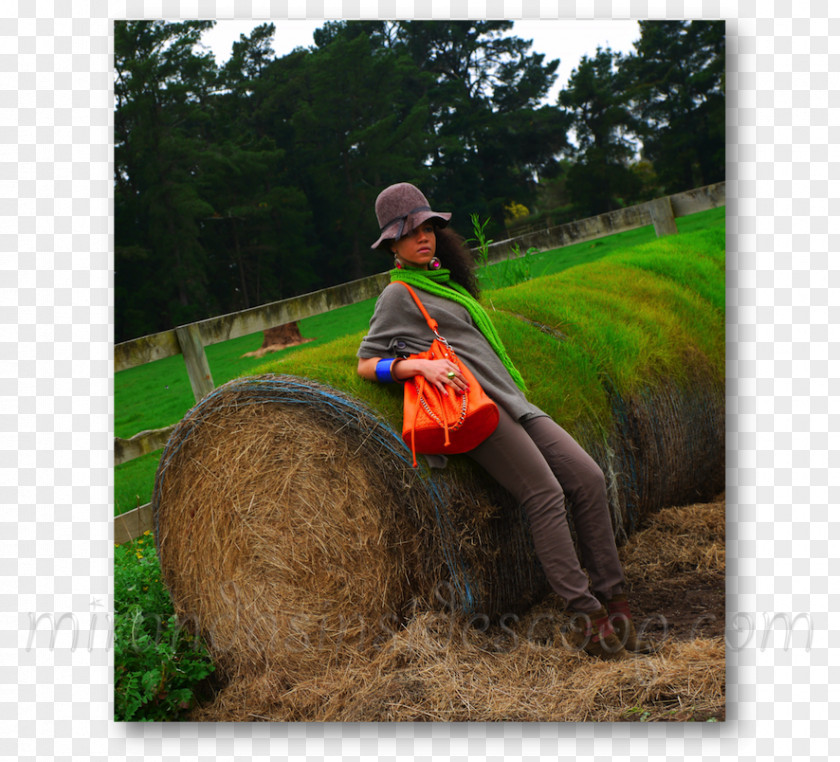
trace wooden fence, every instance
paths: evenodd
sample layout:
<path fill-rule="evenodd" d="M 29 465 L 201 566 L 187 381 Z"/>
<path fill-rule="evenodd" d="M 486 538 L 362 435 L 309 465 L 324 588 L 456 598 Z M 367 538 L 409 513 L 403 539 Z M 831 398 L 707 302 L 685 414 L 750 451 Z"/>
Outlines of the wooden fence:
<path fill-rule="evenodd" d="M 116 372 L 178 354 L 183 355 L 195 400 L 199 401 L 215 388 L 205 350 L 206 346 L 262 331 L 376 297 L 390 281 L 386 272 L 336 286 L 242 311 L 188 324 L 177 328 L 117 344 L 114 348 L 114 368 Z M 530 248 L 543 251 L 654 224 L 657 236 L 677 233 L 675 218 L 725 205 L 725 183 L 721 182 L 574 222 L 549 228 L 490 245 L 488 261 L 492 263 L 507 258 L 515 245 L 523 256 Z M 128 439 L 115 437 L 114 464 L 118 465 L 163 447 L 177 424 L 163 428 L 139 432 Z M 115 542 L 120 543 L 132 540 L 153 527 L 150 503 L 115 518 Z"/>

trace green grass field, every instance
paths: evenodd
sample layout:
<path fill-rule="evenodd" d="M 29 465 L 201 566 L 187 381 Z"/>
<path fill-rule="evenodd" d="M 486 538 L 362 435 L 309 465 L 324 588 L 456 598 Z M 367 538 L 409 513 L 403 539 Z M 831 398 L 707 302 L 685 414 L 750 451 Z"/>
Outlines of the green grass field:
<path fill-rule="evenodd" d="M 175 356 L 117 373 L 114 382 L 115 435 L 126 438 L 144 430 L 164 427 L 177 422 L 195 404 L 182 356 Z M 624 265 L 624 252 L 657 241 L 652 225 L 640 229 L 496 264 L 478 274 L 483 289 L 488 290 L 521 280 L 538 278 L 611 256 L 610 264 Z M 376 299 L 372 299 L 299 322 L 302 337 L 312 339 L 309 343 L 282 351 L 282 358 L 291 357 L 297 352 L 366 330 Z M 248 336 L 208 347 L 206 351 L 215 385 L 258 371 L 272 355 L 261 358 L 242 357 L 262 344 L 262 331 Z M 160 450 L 116 467 L 114 497 L 116 515 L 150 501 Z M 634 253 L 634 264 L 665 275 L 679 283 L 679 258 L 661 255 L 679 250 L 679 237 L 664 238 L 643 255 L 643 266 Z M 725 225 L 725 207 L 677 219 L 680 233 L 709 229 L 722 229 Z M 580 283 L 580 301 L 591 300 L 591 310 L 611 316 L 612 302 L 598 303 L 597 295 Z M 633 314 L 640 331 L 678 332 L 680 326 L 659 326 L 628 308 L 627 315 Z M 719 296 L 720 290 L 709 285 L 707 293 L 721 312 L 725 307 Z M 707 279 L 719 278 L 719 270 L 710 265 Z M 703 295 L 704 283 L 693 283 L 692 287 Z M 610 352 L 610 343 L 606 341 L 601 351 Z"/>

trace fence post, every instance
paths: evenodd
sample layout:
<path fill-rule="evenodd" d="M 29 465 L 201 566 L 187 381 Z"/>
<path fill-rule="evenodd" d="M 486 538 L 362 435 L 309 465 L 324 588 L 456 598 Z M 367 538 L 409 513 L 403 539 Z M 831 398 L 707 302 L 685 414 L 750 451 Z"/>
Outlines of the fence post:
<path fill-rule="evenodd" d="M 174 329 L 184 358 L 196 403 L 215 389 L 201 336 L 200 328 L 194 323 Z"/>
<path fill-rule="evenodd" d="M 648 206 L 657 237 L 678 233 L 678 232 L 669 196 L 658 198 L 649 202 Z"/>

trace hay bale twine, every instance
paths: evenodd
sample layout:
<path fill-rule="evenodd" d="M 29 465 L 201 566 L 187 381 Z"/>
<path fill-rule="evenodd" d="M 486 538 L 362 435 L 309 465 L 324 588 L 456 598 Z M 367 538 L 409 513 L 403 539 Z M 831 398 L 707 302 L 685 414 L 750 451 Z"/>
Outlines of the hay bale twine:
<path fill-rule="evenodd" d="M 411 467 L 410 454 L 394 430 L 360 401 L 309 379 L 278 375 L 238 379 L 216 389 L 189 412 L 173 432 L 161 458 L 152 500 L 162 572 L 179 617 L 206 638 L 216 665 L 227 678 L 255 676 L 267 671 L 291 684 L 334 667 L 345 658 L 379 645 L 415 606 L 450 606 L 493 617 L 506 610 L 521 611 L 548 591 L 521 512 L 508 496 L 468 467 L 456 463 L 442 474 Z"/>

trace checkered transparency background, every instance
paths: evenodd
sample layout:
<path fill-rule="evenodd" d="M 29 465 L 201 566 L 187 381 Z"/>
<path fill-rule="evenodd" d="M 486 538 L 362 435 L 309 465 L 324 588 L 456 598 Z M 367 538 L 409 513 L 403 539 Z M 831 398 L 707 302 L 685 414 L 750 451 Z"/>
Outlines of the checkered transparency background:
<path fill-rule="evenodd" d="M 837 641 L 839 598 L 828 583 L 840 570 L 838 538 L 840 389 L 838 358 L 840 210 L 840 54 L 834 52 L 840 21 L 829 17 L 829 1 L 619 0 L 490 2 L 224 1 L 3 0 L 0 11 L 0 192 L 2 258 L 0 460 L 2 583 L 0 747 L 18 759 L 284 757 L 296 759 L 554 757 L 729 759 L 805 756 L 821 760 L 840 751 L 828 730 L 828 718 L 839 714 Z M 113 286 L 111 30 L 113 18 L 357 18 L 384 17 L 609 18 L 727 18 L 727 300 L 728 720 L 720 724 L 269 725 L 125 725 L 112 723 L 110 613 Z M 45 626 L 31 639 L 33 623 L 46 614 L 78 622 L 78 642 L 50 645 Z M 782 630 L 766 623 L 797 617 L 799 634 L 786 644 Z"/>

